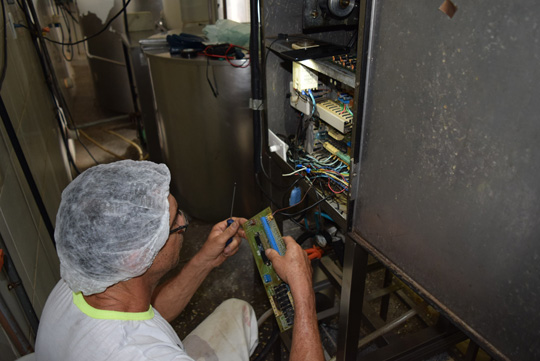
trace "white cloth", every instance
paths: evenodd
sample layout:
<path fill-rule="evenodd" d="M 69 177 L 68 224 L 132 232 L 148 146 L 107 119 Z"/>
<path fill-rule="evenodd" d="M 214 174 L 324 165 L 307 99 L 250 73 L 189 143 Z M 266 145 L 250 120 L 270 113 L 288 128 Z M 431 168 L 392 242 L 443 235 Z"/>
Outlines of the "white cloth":
<path fill-rule="evenodd" d="M 152 307 L 146 312 L 132 313 L 98 310 L 87 304 L 81 294 L 73 294 L 65 282 L 60 280 L 49 296 L 42 314 L 36 342 L 36 361 L 62 361 L 66 360 L 89 361 L 109 360 L 113 361 L 134 360 L 155 360 L 194 361 L 186 352 L 182 343 L 171 325 Z M 209 361 L 249 360 L 249 356 L 257 345 L 257 324 L 254 312 L 248 303 L 238 300 L 228 300 L 218 307 L 194 332 L 200 329 L 206 331 L 188 335 L 185 342 L 191 346 L 186 348 L 188 353 L 192 352 L 195 359 Z M 218 322 L 224 315 L 227 315 L 227 322 Z"/>
<path fill-rule="evenodd" d="M 249 361 L 250 355 L 254 352 L 258 342 L 258 329 L 256 317 L 252 307 L 247 302 L 236 299 L 229 299 L 216 308 L 214 312 L 209 316 L 198 326 L 183 340 L 186 352 L 197 361 Z"/>

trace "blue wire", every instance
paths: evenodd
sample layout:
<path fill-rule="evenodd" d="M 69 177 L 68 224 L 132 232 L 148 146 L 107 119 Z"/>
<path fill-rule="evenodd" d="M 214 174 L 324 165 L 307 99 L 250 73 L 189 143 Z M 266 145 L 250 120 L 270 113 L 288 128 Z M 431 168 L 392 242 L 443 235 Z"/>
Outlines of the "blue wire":
<path fill-rule="evenodd" d="M 318 215 L 319 215 L 333 222 L 335 221 L 327 214 L 323 212 L 315 212 L 316 217 Z"/>
<path fill-rule="evenodd" d="M 315 112 L 316 106 L 316 102 L 311 89 L 308 90 L 308 91 L 313 103 L 312 116 Z"/>

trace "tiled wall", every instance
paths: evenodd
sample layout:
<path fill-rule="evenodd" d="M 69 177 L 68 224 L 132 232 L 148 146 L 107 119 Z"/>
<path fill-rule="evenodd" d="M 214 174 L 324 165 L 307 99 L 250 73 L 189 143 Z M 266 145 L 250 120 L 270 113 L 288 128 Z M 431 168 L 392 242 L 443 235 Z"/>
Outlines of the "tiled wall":
<path fill-rule="evenodd" d="M 48 212 L 53 224 L 59 203 L 61 191 L 68 183 L 70 179 L 63 156 L 54 106 L 44 78 L 36 51 L 27 30 L 23 28 L 16 28 L 16 40 L 8 27 L 7 35 L 8 62 L 7 75 L 0 93 L 4 102 Z M 3 125 L 0 125 L 0 233 L 9 251 L 22 280 L 24 286 L 39 316 L 49 293 L 59 278 L 59 264 L 53 244 L 46 229 Z M 12 293 L 7 289 L 3 273 L 0 277 L 0 293 L 12 309 L 24 331 L 29 334 L 28 328 Z M 0 331 L 0 351 L 3 360 L 14 359 L 16 354 L 7 341 L 6 334 Z M 6 11 L 12 13 L 16 22 L 23 19 L 17 4 L 11 5 L 6 3 Z M 0 26 L 1 40 L 4 35 Z"/>

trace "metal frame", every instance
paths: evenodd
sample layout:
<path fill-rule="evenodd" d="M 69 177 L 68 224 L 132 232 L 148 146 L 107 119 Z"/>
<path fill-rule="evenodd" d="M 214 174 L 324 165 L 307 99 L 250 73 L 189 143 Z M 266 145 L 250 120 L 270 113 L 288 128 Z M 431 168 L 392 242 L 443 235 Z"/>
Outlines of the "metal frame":
<path fill-rule="evenodd" d="M 438 325 L 431 326 L 399 339 L 385 335 L 415 315 L 422 316 L 417 307 L 404 293 L 391 286 L 392 274 L 390 267 L 386 269 L 383 285 L 383 289 L 379 292 L 364 297 L 365 285 L 366 278 L 368 273 L 380 268 L 381 263 L 367 265 L 369 253 L 358 241 L 348 237 L 346 241 L 345 261 L 341 286 L 341 306 L 339 322 L 338 350 L 337 361 L 352 361 L 357 359 L 358 348 L 381 337 L 383 341 L 378 343 L 379 349 L 363 356 L 363 360 L 377 361 L 388 360 L 418 360 L 443 351 L 467 338 L 468 337 L 441 316 Z M 395 291 L 400 298 L 411 307 L 410 311 L 385 324 L 384 320 L 387 316 L 390 293 Z M 380 319 L 362 312 L 363 307 L 358 307 L 358 305 L 375 298 L 381 298 Z M 368 324 L 375 331 L 360 340 L 360 328 L 361 322 Z"/>

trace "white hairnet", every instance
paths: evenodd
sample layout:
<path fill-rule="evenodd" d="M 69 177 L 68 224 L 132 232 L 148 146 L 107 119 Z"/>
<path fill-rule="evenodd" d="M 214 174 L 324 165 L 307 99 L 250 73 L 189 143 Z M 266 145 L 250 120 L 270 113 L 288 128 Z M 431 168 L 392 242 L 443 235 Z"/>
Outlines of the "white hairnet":
<path fill-rule="evenodd" d="M 146 161 L 135 161 L 127 160 L 93 167 L 85 171 L 69 184 L 63 192 L 56 222 L 55 237 L 57 249 L 61 264 L 61 276 L 74 292 L 81 291 L 85 295 L 103 292 L 107 287 L 143 274 L 151 265 L 156 255 L 166 242 L 169 235 L 169 193 L 170 173 L 167 166 Z"/>

